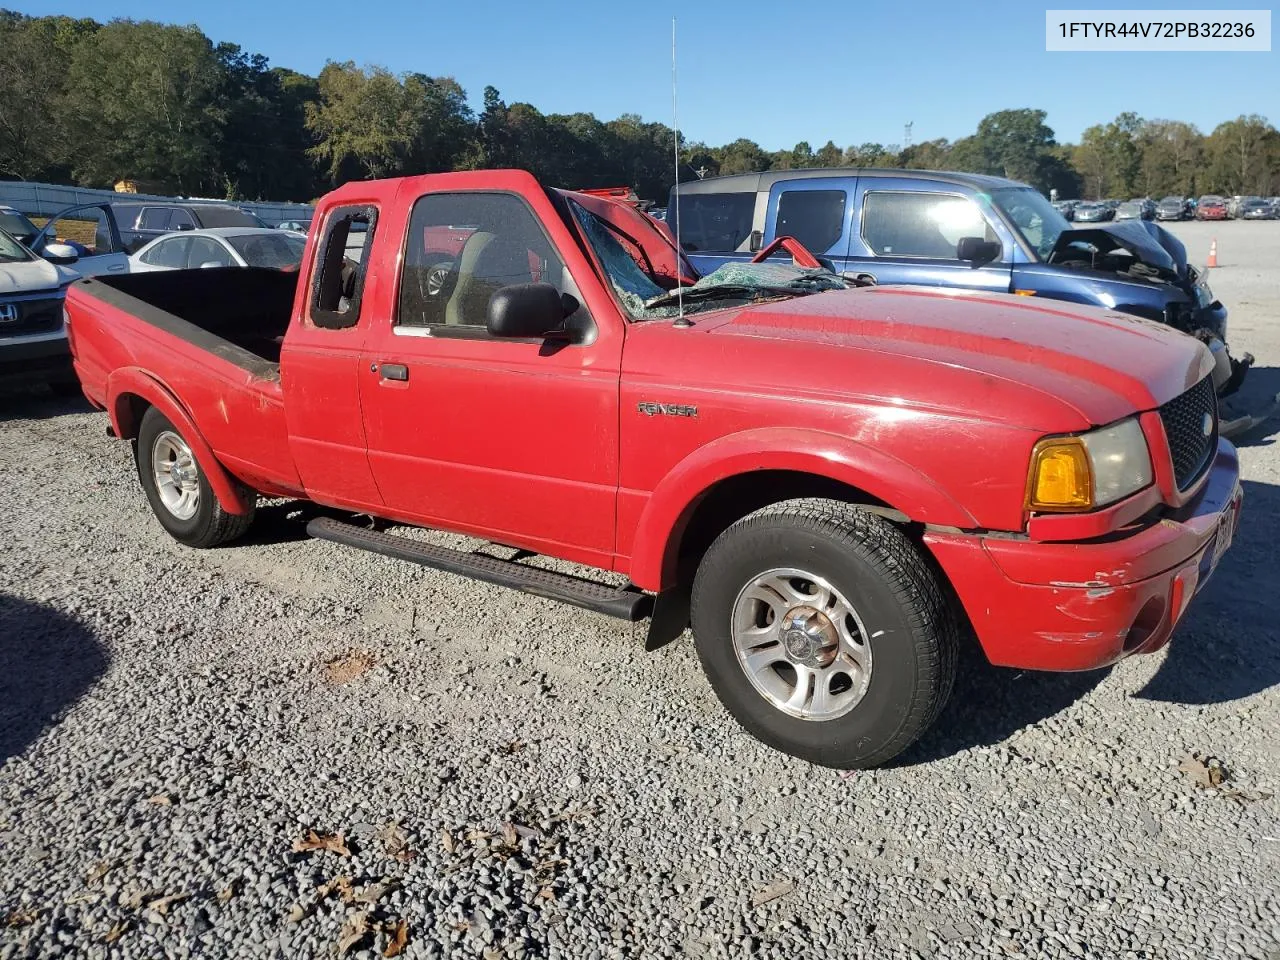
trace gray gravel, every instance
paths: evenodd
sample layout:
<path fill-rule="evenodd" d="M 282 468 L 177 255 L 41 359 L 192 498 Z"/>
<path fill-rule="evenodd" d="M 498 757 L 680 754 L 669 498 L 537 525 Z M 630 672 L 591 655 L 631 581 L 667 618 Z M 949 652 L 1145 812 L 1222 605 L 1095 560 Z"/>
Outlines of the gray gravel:
<path fill-rule="evenodd" d="M 103 416 L 34 392 L 0 396 L 0 516 L 0 910 L 0 957 L 335 957 L 344 927 L 365 910 L 371 931 L 350 956 L 378 957 L 400 919 L 409 927 L 404 957 L 915 957 L 1280 958 L 1280 797 L 1280 719 L 1280 636 L 1275 595 L 1280 506 L 1279 422 L 1263 427 L 1243 451 L 1248 515 L 1235 547 L 1167 652 L 1082 676 L 1022 674 L 965 663 L 954 699 L 935 731 L 891 769 L 845 777 L 774 754 L 736 729 L 710 692 L 687 639 L 651 655 L 628 625 L 304 538 L 287 505 L 267 508 L 247 544 L 200 553 L 173 544 L 148 513 L 125 445 L 105 438 Z M 1216 234 L 1222 263 L 1213 285 L 1232 310 L 1232 345 L 1258 354 L 1253 387 L 1280 391 L 1280 224 L 1175 225 L 1198 259 Z M 1191 751 L 1221 759 L 1229 779 L 1203 790 L 1178 765 Z M 351 856 L 292 849 L 310 831 L 344 835 Z M 343 901 L 342 875 L 354 897 L 391 878 L 400 884 L 371 905 Z"/>

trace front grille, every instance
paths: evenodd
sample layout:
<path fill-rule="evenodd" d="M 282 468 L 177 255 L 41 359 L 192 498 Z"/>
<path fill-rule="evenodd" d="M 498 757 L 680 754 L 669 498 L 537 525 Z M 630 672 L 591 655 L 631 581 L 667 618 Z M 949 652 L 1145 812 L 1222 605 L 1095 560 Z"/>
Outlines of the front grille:
<path fill-rule="evenodd" d="M 5 301 L 0 298 L 0 336 L 26 335 L 54 331 L 60 327 L 64 302 L 62 297 Z M 11 316 L 16 309 L 16 317 Z"/>
<path fill-rule="evenodd" d="M 1164 426 L 1169 445 L 1178 490 L 1185 490 L 1198 478 L 1208 463 L 1216 445 L 1217 433 L 1217 399 L 1211 375 L 1182 394 L 1160 407 L 1158 411 Z M 1210 418 L 1210 428 L 1206 434 L 1205 428 L 1206 413 Z"/>

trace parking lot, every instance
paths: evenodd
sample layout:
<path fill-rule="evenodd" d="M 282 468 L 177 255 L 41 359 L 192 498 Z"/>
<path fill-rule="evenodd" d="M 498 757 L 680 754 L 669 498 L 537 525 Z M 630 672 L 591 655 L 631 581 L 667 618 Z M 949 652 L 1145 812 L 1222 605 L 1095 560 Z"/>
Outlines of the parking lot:
<path fill-rule="evenodd" d="M 1246 511 L 1234 545 L 1166 651 L 1086 675 L 1019 674 L 964 660 L 954 697 L 934 730 L 888 769 L 844 775 L 775 753 L 737 729 L 710 691 L 688 638 L 650 654 L 630 625 L 305 537 L 296 504 L 266 505 L 246 541 L 197 553 L 173 542 L 156 523 L 139 488 L 128 446 L 105 436 L 105 415 L 36 390 L 0 394 L 0 882 L 0 957 L 284 957 L 382 956 L 404 930 L 403 957 L 931 957 L 1280 958 L 1280 447 L 1274 419 L 1241 441 Z M 1280 393 L 1280 222 L 1170 223 L 1198 265 L 1218 239 L 1213 291 L 1230 309 L 1229 343 L 1257 356 L 1245 397 Z"/>

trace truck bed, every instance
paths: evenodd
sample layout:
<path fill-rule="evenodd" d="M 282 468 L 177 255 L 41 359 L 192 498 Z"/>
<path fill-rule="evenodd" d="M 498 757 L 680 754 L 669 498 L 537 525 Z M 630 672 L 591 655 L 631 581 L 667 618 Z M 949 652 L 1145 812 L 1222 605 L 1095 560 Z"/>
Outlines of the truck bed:
<path fill-rule="evenodd" d="M 93 297 L 248 370 L 257 377 L 274 378 L 277 374 L 281 346 L 290 318 L 299 273 L 269 269 L 225 268 L 215 269 L 152 272 L 98 277 L 93 280 Z"/>
<path fill-rule="evenodd" d="M 297 495 L 302 490 L 291 454 L 280 375 L 280 352 L 292 312 L 299 274 L 266 269 L 215 268 L 99 277 L 73 283 L 67 294 L 70 339 L 77 373 L 88 399 L 120 416 L 115 392 L 148 394 L 145 384 L 158 385 L 159 396 L 181 397 L 181 405 L 220 462 L 246 486 L 280 495 Z M 110 385 L 117 375 L 128 379 L 133 386 Z"/>

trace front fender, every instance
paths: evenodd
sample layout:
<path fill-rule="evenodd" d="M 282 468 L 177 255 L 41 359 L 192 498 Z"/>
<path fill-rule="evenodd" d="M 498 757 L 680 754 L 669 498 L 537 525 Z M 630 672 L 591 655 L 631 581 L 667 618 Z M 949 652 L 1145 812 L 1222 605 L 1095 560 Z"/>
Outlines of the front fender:
<path fill-rule="evenodd" d="M 123 367 L 112 371 L 107 382 L 107 407 L 114 433 L 120 438 L 134 438 L 140 425 L 135 420 L 131 396 L 139 397 L 159 410 L 177 429 L 190 446 L 215 495 L 225 511 L 237 515 L 247 514 L 251 508 L 239 485 L 221 464 L 191 417 L 179 400 L 163 383 L 142 369 L 135 367 Z"/>
<path fill-rule="evenodd" d="M 639 587 L 657 591 L 674 584 L 677 547 L 696 506 L 705 494 L 721 480 L 762 470 L 784 470 L 824 477 L 851 486 L 897 509 L 913 521 L 969 529 L 978 525 L 973 516 L 928 478 L 909 465 L 885 453 L 840 436 L 820 431 L 773 427 L 733 433 L 702 446 L 677 464 L 653 491 L 641 515 L 632 545 L 630 577 Z"/>

